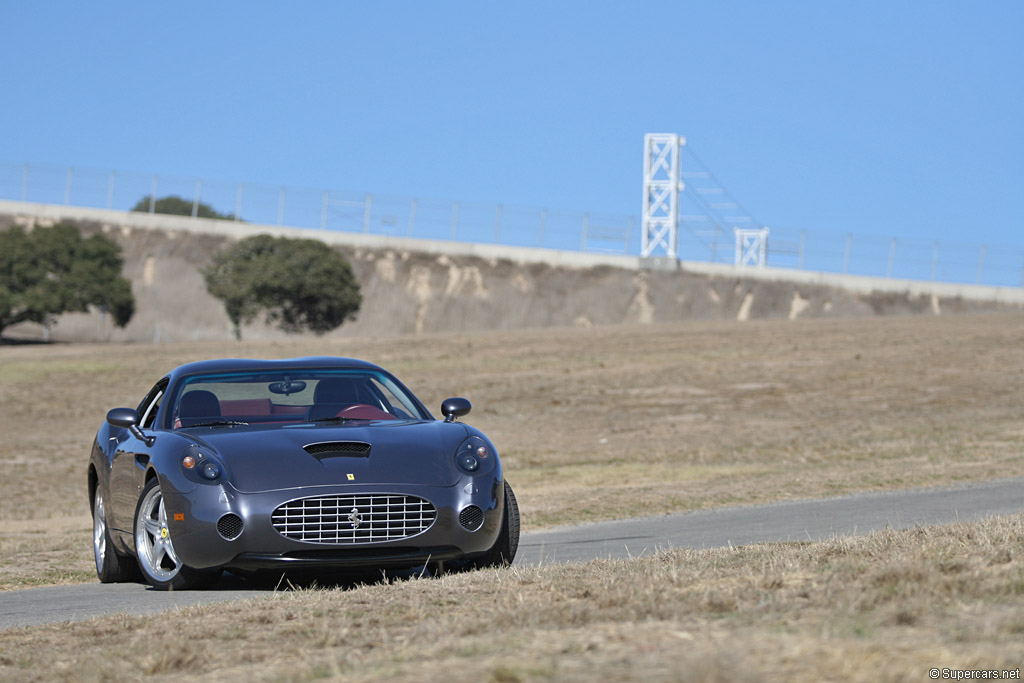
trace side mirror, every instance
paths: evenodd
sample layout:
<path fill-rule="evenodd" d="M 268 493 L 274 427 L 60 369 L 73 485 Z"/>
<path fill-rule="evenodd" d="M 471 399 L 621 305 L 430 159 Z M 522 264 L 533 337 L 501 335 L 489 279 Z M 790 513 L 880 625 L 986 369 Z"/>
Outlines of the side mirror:
<path fill-rule="evenodd" d="M 123 428 L 127 428 L 131 434 L 148 446 L 152 446 L 155 441 L 154 436 L 144 434 L 139 427 L 140 417 L 138 413 L 135 409 L 127 408 L 115 408 L 108 412 L 106 418 L 107 422 L 113 426 Z"/>
<path fill-rule="evenodd" d="M 445 418 L 445 422 L 453 422 L 455 418 L 467 415 L 471 410 L 471 405 L 470 401 L 464 398 L 453 397 L 447 399 L 442 403 L 441 410 Z"/>
<path fill-rule="evenodd" d="M 113 426 L 130 429 L 131 427 L 139 425 L 140 417 L 137 411 L 131 408 L 116 408 L 109 411 L 106 417 L 106 421 Z"/>

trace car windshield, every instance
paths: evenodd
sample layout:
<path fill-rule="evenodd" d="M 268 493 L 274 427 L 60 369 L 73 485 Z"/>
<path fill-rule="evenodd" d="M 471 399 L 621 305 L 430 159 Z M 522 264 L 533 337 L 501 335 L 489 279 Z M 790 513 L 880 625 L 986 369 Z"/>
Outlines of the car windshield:
<path fill-rule="evenodd" d="M 432 419 L 405 389 L 386 373 L 367 369 L 350 370 L 309 368 L 266 372 L 237 372 L 196 375 L 184 378 L 179 384 L 175 399 L 167 418 L 171 428 L 249 424 L 257 422 L 343 422 L 351 420 L 413 420 Z"/>

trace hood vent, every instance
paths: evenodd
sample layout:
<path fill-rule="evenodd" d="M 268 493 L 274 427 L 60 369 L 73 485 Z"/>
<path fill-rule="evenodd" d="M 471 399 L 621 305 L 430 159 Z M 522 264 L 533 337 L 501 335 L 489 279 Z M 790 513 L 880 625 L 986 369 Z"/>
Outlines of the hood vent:
<path fill-rule="evenodd" d="M 311 455 L 320 459 L 336 457 L 368 457 L 371 449 L 370 444 L 363 442 L 346 441 L 342 442 L 326 442 L 309 444 L 304 446 L 304 450 Z"/>

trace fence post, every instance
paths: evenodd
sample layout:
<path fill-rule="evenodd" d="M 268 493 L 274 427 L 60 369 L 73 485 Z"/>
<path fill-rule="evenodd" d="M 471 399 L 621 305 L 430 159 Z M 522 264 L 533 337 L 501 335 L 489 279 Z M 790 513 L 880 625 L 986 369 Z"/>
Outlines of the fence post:
<path fill-rule="evenodd" d="M 459 203 L 457 200 L 453 202 L 453 209 L 451 225 L 450 239 L 455 241 L 456 237 L 457 228 L 459 209 Z"/>
<path fill-rule="evenodd" d="M 279 198 L 278 213 L 277 222 L 278 226 L 283 225 L 286 190 L 286 186 L 281 186 L 279 193 Z"/>
<path fill-rule="evenodd" d="M 977 274 L 976 280 L 976 284 L 980 284 L 982 278 L 984 262 L 987 248 L 986 245 L 982 245 L 980 255 Z"/>
<path fill-rule="evenodd" d="M 414 224 L 416 213 L 418 200 L 414 197 L 411 201 L 410 210 L 409 224 L 408 225 L 407 236 L 412 237 L 414 229 Z"/>
<path fill-rule="evenodd" d="M 106 207 L 108 210 L 112 208 L 115 185 L 116 171 L 111 171 L 109 176 L 107 202 Z"/>
<path fill-rule="evenodd" d="M 240 217 L 242 205 L 243 189 L 243 184 L 239 183 L 237 188 L 235 214 L 234 218 L 236 222 L 241 221 Z"/>
<path fill-rule="evenodd" d="M 503 209 L 502 204 L 498 204 L 496 210 L 495 225 L 494 242 L 497 244 L 500 240 L 500 235 L 502 212 Z"/>
<path fill-rule="evenodd" d="M 848 233 L 846 241 L 844 256 L 843 270 L 843 274 L 848 274 L 848 270 L 851 250 L 852 244 L 852 234 Z"/>
<path fill-rule="evenodd" d="M 198 212 L 198 207 L 200 200 L 202 181 L 201 179 L 198 179 L 196 185 L 191 215 L 193 219 L 197 218 Z"/>
<path fill-rule="evenodd" d="M 25 163 L 23 167 L 22 178 L 22 182 L 21 201 L 23 202 L 27 201 L 28 173 L 29 175 L 29 164 Z"/>
<path fill-rule="evenodd" d="M 64 205 L 66 206 L 70 204 L 70 198 L 74 169 L 73 167 L 69 167 L 66 178 L 66 185 L 65 190 Z"/>
<path fill-rule="evenodd" d="M 368 193 L 365 198 L 363 233 L 368 233 L 370 229 L 370 224 L 372 205 L 372 195 Z"/>
<path fill-rule="evenodd" d="M 805 247 L 806 241 L 806 230 L 801 230 L 798 255 L 798 269 L 802 270 L 804 267 Z"/>
<path fill-rule="evenodd" d="M 149 213 L 154 215 L 155 211 L 156 196 L 158 184 L 158 175 L 154 175 L 152 180 L 149 207 Z"/>
<path fill-rule="evenodd" d="M 540 221 L 537 246 L 541 247 L 543 243 L 543 239 L 546 225 L 547 213 L 547 208 L 541 210 Z"/>
<path fill-rule="evenodd" d="M 892 238 L 890 243 L 890 247 L 886 278 L 891 278 L 893 269 L 894 258 L 896 246 L 896 239 Z"/>

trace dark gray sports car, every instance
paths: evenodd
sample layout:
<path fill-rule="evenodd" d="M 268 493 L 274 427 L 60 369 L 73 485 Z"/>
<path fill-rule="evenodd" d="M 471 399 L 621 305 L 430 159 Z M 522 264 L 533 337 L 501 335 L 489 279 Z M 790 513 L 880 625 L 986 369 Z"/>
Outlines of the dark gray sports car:
<path fill-rule="evenodd" d="M 512 490 L 504 480 L 497 451 L 483 432 L 455 420 L 471 411 L 469 400 L 455 397 L 442 402 L 443 420 L 435 420 L 421 402 L 396 378 L 375 364 L 344 358 L 316 357 L 275 361 L 230 359 L 198 362 L 180 366 L 158 381 L 136 408 L 113 408 L 98 432 L 88 467 L 88 490 L 93 511 L 95 564 L 101 582 L 129 581 L 141 575 L 159 589 L 197 588 L 215 582 L 222 570 L 378 568 L 440 567 L 458 569 L 508 565 L 517 553 L 520 514 Z"/>

